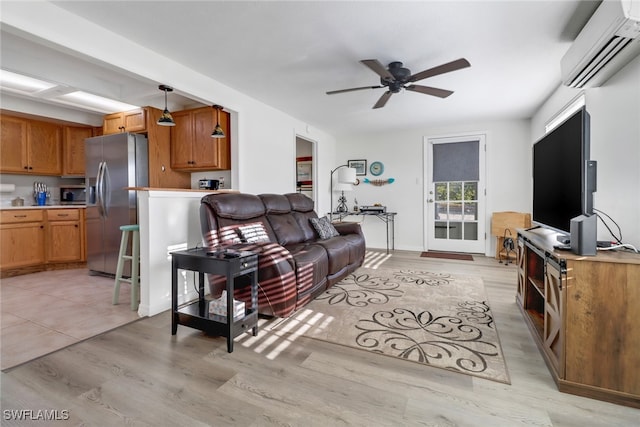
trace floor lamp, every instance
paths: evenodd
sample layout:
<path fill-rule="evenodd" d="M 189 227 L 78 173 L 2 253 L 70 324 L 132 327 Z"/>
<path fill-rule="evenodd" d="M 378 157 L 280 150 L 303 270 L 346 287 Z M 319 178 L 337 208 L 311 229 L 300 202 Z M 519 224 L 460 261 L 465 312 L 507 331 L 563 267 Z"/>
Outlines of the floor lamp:
<path fill-rule="evenodd" d="M 356 169 L 348 167 L 348 165 L 340 165 L 331 171 L 330 184 L 331 207 L 330 216 L 330 220 L 333 221 L 333 191 L 340 191 L 341 195 L 342 203 L 344 203 L 344 191 L 352 191 L 352 184 L 354 184 L 356 180 Z M 333 181 L 333 174 L 338 171 L 337 184 L 334 188 Z"/>

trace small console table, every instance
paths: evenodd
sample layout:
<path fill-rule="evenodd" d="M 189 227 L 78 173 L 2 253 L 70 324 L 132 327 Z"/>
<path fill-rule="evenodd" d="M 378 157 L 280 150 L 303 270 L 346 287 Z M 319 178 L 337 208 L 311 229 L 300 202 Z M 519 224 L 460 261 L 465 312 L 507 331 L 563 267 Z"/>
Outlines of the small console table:
<path fill-rule="evenodd" d="M 253 253 L 244 251 L 232 252 L 222 251 L 215 253 L 208 253 L 206 248 L 195 248 L 182 251 L 172 252 L 172 335 L 176 334 L 178 325 L 183 325 L 227 338 L 227 349 L 230 354 L 233 350 L 233 339 L 242 333 L 252 329 L 253 336 L 257 336 L 258 330 L 257 322 L 258 318 L 257 278 L 258 255 Z M 209 313 L 208 303 L 205 298 L 204 277 L 205 273 L 226 276 L 227 316 L 221 316 Z M 199 272 L 198 300 L 178 305 L 178 273 L 179 269 Z M 251 294 L 251 306 L 245 309 L 245 315 L 239 319 L 234 319 L 234 307 L 233 300 L 235 278 L 248 274 L 250 278 Z"/>
<path fill-rule="evenodd" d="M 395 220 L 396 212 L 385 212 L 363 211 L 357 212 L 334 212 L 329 214 L 332 221 L 335 216 L 338 222 L 342 222 L 345 217 L 352 216 L 363 216 L 363 221 L 366 216 L 375 216 L 386 224 L 386 252 L 389 253 L 390 243 L 391 241 L 391 249 L 395 251 Z"/>
<path fill-rule="evenodd" d="M 640 254 L 623 251 L 601 251 L 595 256 L 580 256 L 567 251 L 554 250 L 553 245 L 557 243 L 554 233 L 542 228 L 531 230 L 518 230 L 517 253 L 518 282 L 516 300 L 528 327 L 560 391 L 640 408 L 640 323 L 637 318 L 640 305 Z"/>

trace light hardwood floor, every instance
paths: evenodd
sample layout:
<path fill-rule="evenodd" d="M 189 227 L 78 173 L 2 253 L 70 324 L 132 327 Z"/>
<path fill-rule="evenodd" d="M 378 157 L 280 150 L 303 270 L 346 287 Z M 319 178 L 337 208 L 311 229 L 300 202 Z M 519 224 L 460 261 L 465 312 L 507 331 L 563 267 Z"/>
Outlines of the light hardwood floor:
<path fill-rule="evenodd" d="M 345 425 L 368 426 L 638 426 L 640 419 L 640 410 L 558 392 L 515 303 L 516 270 L 514 264 L 506 266 L 491 258 L 476 256 L 473 262 L 420 258 L 418 252 L 396 251 L 387 260 L 382 253 L 377 258 L 383 268 L 411 268 L 479 276 L 483 278 L 512 381 L 509 385 L 460 374 L 302 337 L 277 339 L 261 331 L 257 340 L 247 335 L 236 338 L 235 351 L 227 354 L 225 339 L 205 336 L 201 332 L 179 325 L 177 336 L 171 336 L 169 312 L 121 327 L 4 372 L 0 375 L 3 417 L 11 410 L 58 410 L 62 418 L 68 413 L 70 419 L 58 425 L 241 426 L 334 426 Z M 12 425 L 13 421 L 3 418 L 2 425 Z M 32 425 L 46 425 L 36 420 Z"/>

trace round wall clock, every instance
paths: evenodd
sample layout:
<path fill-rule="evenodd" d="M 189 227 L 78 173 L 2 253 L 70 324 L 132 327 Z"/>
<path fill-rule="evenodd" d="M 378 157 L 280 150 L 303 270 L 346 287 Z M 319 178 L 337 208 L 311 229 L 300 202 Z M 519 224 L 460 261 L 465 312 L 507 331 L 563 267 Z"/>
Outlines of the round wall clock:
<path fill-rule="evenodd" d="M 382 163 L 378 161 L 374 162 L 370 165 L 370 171 L 372 175 L 377 176 L 381 175 L 384 171 L 384 167 Z"/>

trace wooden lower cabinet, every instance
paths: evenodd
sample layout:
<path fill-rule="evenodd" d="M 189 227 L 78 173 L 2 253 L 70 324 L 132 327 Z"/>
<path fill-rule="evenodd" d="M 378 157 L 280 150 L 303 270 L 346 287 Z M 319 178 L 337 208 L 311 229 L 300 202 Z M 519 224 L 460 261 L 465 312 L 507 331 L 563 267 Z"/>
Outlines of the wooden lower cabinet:
<path fill-rule="evenodd" d="M 517 247 L 518 285 L 515 299 L 560 391 L 640 408 L 640 323 L 637 316 L 640 305 L 640 255 L 627 252 L 615 252 L 599 253 L 595 256 L 578 256 L 568 252 L 554 251 L 555 236 L 543 229 L 528 231 L 519 230 Z"/>
<path fill-rule="evenodd" d="M 1 212 L 0 231 L 1 256 L 0 257 L 0 270 L 5 270 L 43 264 L 45 263 L 45 227 L 43 210 L 7 210 Z"/>
<path fill-rule="evenodd" d="M 59 262 L 84 261 L 84 248 L 83 223 L 80 209 L 47 209 L 47 227 L 46 262 Z"/>
<path fill-rule="evenodd" d="M 84 208 L 72 208 L 48 209 L 10 209 L 1 211 L 0 231 L 1 253 L 0 270 L 2 277 L 6 277 L 21 274 L 58 268 L 64 268 L 67 264 L 76 266 L 86 260 L 84 225 Z"/>

